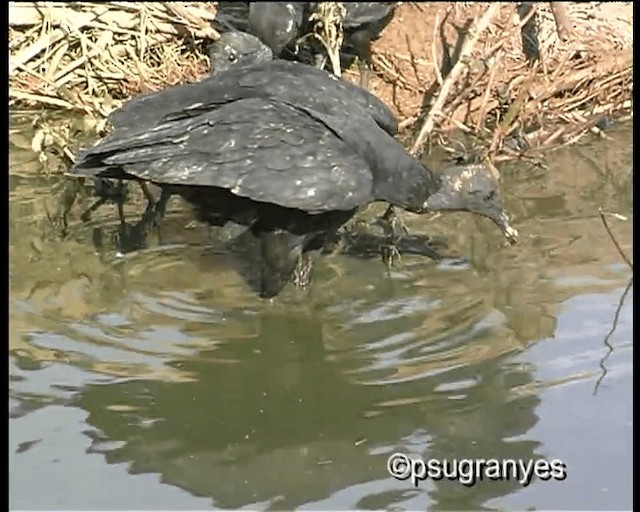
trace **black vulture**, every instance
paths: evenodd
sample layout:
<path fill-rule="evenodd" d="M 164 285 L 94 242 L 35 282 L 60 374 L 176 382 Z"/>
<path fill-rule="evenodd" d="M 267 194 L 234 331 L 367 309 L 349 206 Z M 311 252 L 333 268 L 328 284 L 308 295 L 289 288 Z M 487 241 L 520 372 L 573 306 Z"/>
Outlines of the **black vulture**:
<path fill-rule="evenodd" d="M 502 206 L 499 185 L 483 166 L 452 167 L 437 175 L 426 168 L 393 139 L 398 125 L 387 106 L 366 90 L 338 79 L 330 73 L 297 62 L 268 61 L 230 67 L 199 83 L 174 87 L 134 99 L 112 114 L 113 132 L 96 144 L 79 153 L 71 175 L 148 181 L 163 188 L 162 206 L 171 194 L 179 194 L 194 206 L 198 218 L 219 227 L 231 221 L 248 227 L 248 231 L 261 242 L 262 276 L 260 296 L 275 297 L 294 275 L 304 284 L 310 277 L 311 254 L 363 205 L 379 199 L 416 213 L 453 209 L 473 212 L 491 218 L 511 241 L 517 237 Z M 229 54 L 251 56 L 248 45 L 261 43 L 248 34 L 226 33 L 212 50 L 213 60 L 226 58 Z"/>
<path fill-rule="evenodd" d="M 310 108 L 271 98 L 254 97 L 228 103 L 218 109 L 132 133 L 127 138 L 107 137 L 81 155 L 72 172 L 77 175 L 148 180 L 180 195 L 194 206 L 199 217 L 214 225 L 222 225 L 229 221 L 247 226 L 260 241 L 262 267 L 260 296 L 274 297 L 294 275 L 309 275 L 311 263 L 309 252 L 320 248 L 324 240 L 352 217 L 358 207 L 372 201 L 381 200 L 416 213 L 439 210 L 466 210 L 490 217 L 512 240 L 516 235 L 502 207 L 498 185 L 487 171 L 474 167 L 450 168 L 444 175 L 431 172 L 371 120 L 353 118 L 348 115 L 321 113 Z"/>

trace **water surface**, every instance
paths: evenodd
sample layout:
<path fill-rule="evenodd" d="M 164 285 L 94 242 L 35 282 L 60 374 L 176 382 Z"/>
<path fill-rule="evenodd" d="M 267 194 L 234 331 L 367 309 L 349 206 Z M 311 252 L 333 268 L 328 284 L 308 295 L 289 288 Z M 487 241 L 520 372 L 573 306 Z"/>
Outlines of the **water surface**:
<path fill-rule="evenodd" d="M 86 226 L 78 220 L 80 204 L 73 208 L 68 236 L 59 238 L 46 216 L 56 208 L 61 178 L 40 174 L 42 165 L 28 147 L 29 131 L 17 123 L 10 148 L 10 326 L 10 505 L 17 509 L 216 509 L 223 508 L 332 510 L 393 508 L 398 510 L 543 509 L 630 509 L 632 492 L 632 272 L 622 260 L 600 220 L 597 208 L 627 216 L 627 221 L 607 218 L 621 249 L 632 258 L 632 129 L 627 125 L 547 156 L 548 170 L 520 163 L 501 167 L 506 203 L 521 234 L 521 244 L 509 248 L 491 223 L 465 214 L 405 217 L 412 232 L 447 236 L 452 251 L 469 259 L 467 264 L 440 263 L 408 254 L 389 276 L 379 260 L 336 255 L 319 260 L 311 288 L 303 292 L 289 287 L 272 303 L 259 300 L 239 274 L 234 256 L 208 246 L 208 230 L 190 225 L 190 211 L 176 200 L 161 234 L 152 233 L 148 249 L 117 258 L 111 242 L 118 218 L 112 204 L 98 211 Z M 565 481 L 536 481 L 525 487 L 515 481 L 483 481 L 469 487 L 455 481 L 426 481 L 416 487 L 388 476 L 386 461 L 394 451 L 425 459 L 560 459 L 567 467 Z M 105 249 L 98 252 L 92 242 L 100 226 Z M 141 208 L 132 203 L 126 211 L 132 218 Z"/>

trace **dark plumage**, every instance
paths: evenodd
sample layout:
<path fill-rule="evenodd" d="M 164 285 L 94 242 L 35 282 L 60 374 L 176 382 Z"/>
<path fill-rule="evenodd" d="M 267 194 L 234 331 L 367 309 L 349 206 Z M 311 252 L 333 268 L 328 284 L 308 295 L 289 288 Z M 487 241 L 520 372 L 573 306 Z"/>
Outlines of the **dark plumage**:
<path fill-rule="evenodd" d="M 417 213 L 433 210 L 465 210 L 488 216 L 511 238 L 516 236 L 501 205 L 498 184 L 483 167 L 454 167 L 441 174 L 432 173 L 390 136 L 396 131 L 395 119 L 385 105 L 367 91 L 342 81 L 328 73 L 296 62 L 273 61 L 249 66 L 234 67 L 200 83 L 176 87 L 133 100 L 112 115 L 116 129 L 109 136 L 79 154 L 71 174 L 97 177 L 146 180 L 163 187 L 163 195 L 176 193 L 195 206 L 197 216 L 216 226 L 230 221 L 246 226 L 259 241 L 262 265 L 261 297 L 274 297 L 294 275 L 308 277 L 311 263 L 308 252 L 315 250 L 357 211 L 359 206 L 378 199 Z"/>
<path fill-rule="evenodd" d="M 345 40 L 342 51 L 343 68 L 351 65 L 352 60 L 348 59 L 350 54 L 358 58 L 361 74 L 361 86 L 367 88 L 371 71 L 372 62 L 371 43 L 377 39 L 393 18 L 397 2 L 344 2 L 346 11 L 343 23 L 345 34 Z"/>
<path fill-rule="evenodd" d="M 257 37 L 270 48 L 276 57 L 280 57 L 288 46 L 297 40 L 302 30 L 305 14 L 306 6 L 305 2 L 250 2 L 248 22 L 250 32 Z"/>

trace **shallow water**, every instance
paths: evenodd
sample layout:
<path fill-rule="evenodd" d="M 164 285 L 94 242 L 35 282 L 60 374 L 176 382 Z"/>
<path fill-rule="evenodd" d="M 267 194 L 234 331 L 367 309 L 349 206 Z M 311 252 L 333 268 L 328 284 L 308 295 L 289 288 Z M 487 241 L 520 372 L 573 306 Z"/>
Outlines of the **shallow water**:
<path fill-rule="evenodd" d="M 432 218 L 405 216 L 411 232 L 448 235 L 451 249 L 468 259 L 468 264 L 439 263 L 409 254 L 389 276 L 380 262 L 338 255 L 320 259 L 309 291 L 287 288 L 272 304 L 258 299 L 235 270 L 235 257 L 207 247 L 207 230 L 189 227 L 190 212 L 176 201 L 162 232 L 162 248 L 153 233 L 149 248 L 118 259 L 109 244 L 117 218 L 113 205 L 98 211 L 87 226 L 78 221 L 79 207 L 74 208 L 68 237 L 56 238 L 45 213 L 54 209 L 60 178 L 38 177 L 39 161 L 28 148 L 28 129 L 13 126 L 23 137 L 10 145 L 10 507 L 16 509 L 209 509 L 222 508 L 335 510 L 340 509 L 468 510 L 481 508 L 583 510 L 632 508 L 632 272 L 622 260 L 599 218 L 598 208 L 627 216 L 628 220 L 607 219 L 623 251 L 632 257 L 632 126 L 613 128 L 606 140 L 597 138 L 549 155 L 548 170 L 518 164 L 502 168 L 507 205 L 521 234 L 521 244 L 508 248 L 489 221 L 460 214 Z M 456 481 L 430 479 L 416 485 L 390 477 L 386 461 L 395 451 L 423 459 L 558 459 L 566 465 L 565 481 L 535 479 L 528 487 L 514 480 L 485 480 L 469 486 Z M 96 251 L 92 243 L 93 227 L 104 226 L 105 251 Z"/>

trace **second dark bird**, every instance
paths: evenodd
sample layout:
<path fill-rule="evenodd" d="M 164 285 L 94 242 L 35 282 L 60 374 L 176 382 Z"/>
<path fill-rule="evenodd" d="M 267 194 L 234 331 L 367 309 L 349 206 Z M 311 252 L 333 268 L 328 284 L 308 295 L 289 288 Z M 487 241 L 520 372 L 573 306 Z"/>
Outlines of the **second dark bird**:
<path fill-rule="evenodd" d="M 317 26 L 327 22 L 323 18 L 311 20 L 321 2 L 248 2 L 244 12 L 238 8 L 239 2 L 221 2 L 218 17 L 234 19 L 221 27 L 235 24 L 238 29 L 243 29 L 255 35 L 272 49 L 274 57 L 301 60 L 311 64 L 318 62 L 317 52 L 325 53 L 323 47 L 310 35 Z M 367 89 L 370 76 L 372 63 L 371 43 L 376 40 L 392 19 L 398 2 L 343 2 L 344 12 L 341 22 L 344 38 L 339 57 L 342 69 L 348 69 L 357 58 L 361 73 L 361 85 Z M 227 11 L 237 11 L 234 16 L 227 15 Z M 243 15 L 247 20 L 242 20 Z"/>

